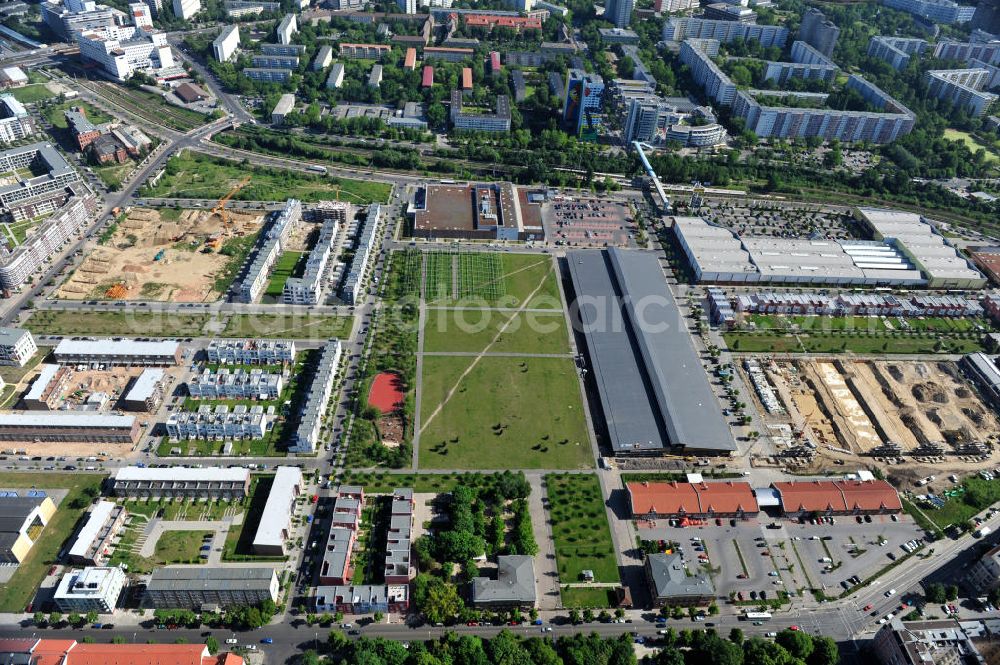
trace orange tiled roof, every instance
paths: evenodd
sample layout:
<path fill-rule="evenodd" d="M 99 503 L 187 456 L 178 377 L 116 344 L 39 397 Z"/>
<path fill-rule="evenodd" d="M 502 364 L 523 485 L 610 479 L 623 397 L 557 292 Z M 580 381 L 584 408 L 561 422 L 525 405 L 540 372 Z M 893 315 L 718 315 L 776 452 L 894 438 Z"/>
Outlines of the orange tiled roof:
<path fill-rule="evenodd" d="M 728 481 L 707 483 L 665 482 L 639 482 L 627 483 L 627 489 L 630 495 L 633 514 L 641 515 L 652 513 L 663 515 L 686 514 L 712 514 L 755 513 L 759 511 L 759 507 L 749 483 Z"/>
<path fill-rule="evenodd" d="M 901 510 L 902 506 L 895 489 L 885 480 L 856 481 L 840 480 L 816 480 L 818 481 L 778 482 L 771 484 L 781 495 L 783 509 L 787 512 L 824 512 L 828 511 L 845 512 L 889 510 Z"/>

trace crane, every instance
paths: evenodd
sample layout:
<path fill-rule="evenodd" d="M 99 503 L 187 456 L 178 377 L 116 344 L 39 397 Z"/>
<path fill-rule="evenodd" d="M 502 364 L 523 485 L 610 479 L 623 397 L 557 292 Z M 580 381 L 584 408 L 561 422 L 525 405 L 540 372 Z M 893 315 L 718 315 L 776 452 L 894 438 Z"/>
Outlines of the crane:
<path fill-rule="evenodd" d="M 212 214 L 219 214 L 223 222 L 224 227 L 227 231 L 231 222 L 225 208 L 226 204 L 243 188 L 250 182 L 252 176 L 247 175 L 228 192 L 225 196 L 220 199 L 212 210 Z"/>

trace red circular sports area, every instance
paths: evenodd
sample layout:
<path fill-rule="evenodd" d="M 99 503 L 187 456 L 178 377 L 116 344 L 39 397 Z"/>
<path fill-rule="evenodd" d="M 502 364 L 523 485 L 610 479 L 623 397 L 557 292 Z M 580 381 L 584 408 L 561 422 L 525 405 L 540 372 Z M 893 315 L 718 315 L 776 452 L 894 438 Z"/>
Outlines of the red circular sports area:
<path fill-rule="evenodd" d="M 402 382 L 400 376 L 393 372 L 382 372 L 375 377 L 371 387 L 368 399 L 369 404 L 377 408 L 384 414 L 391 413 L 401 407 L 405 398 L 402 388 Z"/>

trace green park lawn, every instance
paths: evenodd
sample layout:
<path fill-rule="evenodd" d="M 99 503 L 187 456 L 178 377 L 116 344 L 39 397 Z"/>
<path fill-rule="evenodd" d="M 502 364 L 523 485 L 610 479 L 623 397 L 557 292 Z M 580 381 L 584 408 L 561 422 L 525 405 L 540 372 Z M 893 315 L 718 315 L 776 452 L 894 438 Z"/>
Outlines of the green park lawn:
<path fill-rule="evenodd" d="M 515 254 L 488 252 L 463 253 L 456 256 L 443 252 L 427 252 L 425 258 L 425 298 L 430 306 L 478 306 L 508 308 L 519 308 L 531 294 L 536 293 L 526 307 L 538 309 L 562 309 L 562 304 L 553 257 L 543 254 Z M 458 299 L 452 289 L 454 279 L 459 288 Z M 453 260 L 457 260 L 457 274 L 453 275 Z"/>
<path fill-rule="evenodd" d="M 980 340 L 945 336 L 939 341 L 937 336 L 878 334 L 855 333 L 849 334 L 807 332 L 794 335 L 789 333 L 769 332 L 760 333 L 728 332 L 723 335 L 729 350 L 750 353 L 836 353 L 849 352 L 863 354 L 912 354 L 947 353 L 969 353 L 981 350 L 982 346 Z"/>
<path fill-rule="evenodd" d="M 571 359 L 537 358 L 482 357 L 465 378 L 458 379 L 475 360 L 467 356 L 426 356 L 423 360 L 423 376 L 421 413 L 423 430 L 420 439 L 419 464 L 422 468 L 485 469 L 526 469 L 535 468 L 568 469 L 593 467 L 593 459 L 575 365 Z M 447 404 L 444 397 L 457 385 Z"/>
<path fill-rule="evenodd" d="M 423 331 L 425 352 L 483 352 L 493 340 L 500 329 L 504 327 L 504 331 L 490 349 L 490 353 L 558 354 L 570 352 L 564 313 L 514 312 L 488 309 L 462 310 L 428 309 Z"/>
<path fill-rule="evenodd" d="M 68 129 L 68 124 L 63 112 L 71 107 L 82 107 L 86 112 L 87 118 L 94 124 L 100 124 L 113 121 L 115 119 L 106 113 L 87 103 L 79 100 L 71 100 L 47 107 L 44 113 L 45 116 L 54 127 L 61 129 Z"/>
<path fill-rule="evenodd" d="M 63 489 L 69 491 L 58 505 L 55 514 L 8 582 L 0 585 L 0 612 L 22 612 L 32 600 L 49 567 L 57 561 L 58 554 L 73 534 L 78 521 L 93 498 L 99 495 L 101 484 L 105 476 L 93 474 L 33 473 L 0 472 L 0 487 L 9 488 Z"/>
<path fill-rule="evenodd" d="M 146 187 L 142 189 L 143 196 L 175 198 L 220 198 L 249 175 L 252 180 L 232 198 L 239 200 L 262 201 L 283 201 L 289 198 L 296 198 L 306 202 L 336 199 L 338 190 L 341 197 L 354 203 L 363 204 L 388 201 L 390 186 L 380 182 L 330 178 L 326 176 L 252 165 L 208 156 L 197 153 L 185 153 L 173 156 L 168 160 L 166 173 L 154 187 Z"/>
<path fill-rule="evenodd" d="M 1000 156 L 989 146 L 983 144 L 978 139 L 967 132 L 949 128 L 945 128 L 943 136 L 947 140 L 963 142 L 973 153 L 981 149 L 985 149 L 987 162 L 996 162 L 1000 161 Z"/>
<path fill-rule="evenodd" d="M 161 534 L 155 546 L 154 557 L 158 565 L 162 565 L 182 563 L 187 564 L 204 562 L 199 556 L 204 536 L 213 534 L 213 531 L 202 531 L 168 531 Z"/>
<path fill-rule="evenodd" d="M 583 570 L 593 570 L 595 583 L 619 583 L 620 579 L 602 494 L 597 477 L 591 474 L 548 474 L 545 478 L 560 584 L 579 583 Z M 569 608 L 574 605 L 569 600 L 564 594 L 562 603 Z M 581 592 L 571 591 L 570 595 L 584 596 Z"/>

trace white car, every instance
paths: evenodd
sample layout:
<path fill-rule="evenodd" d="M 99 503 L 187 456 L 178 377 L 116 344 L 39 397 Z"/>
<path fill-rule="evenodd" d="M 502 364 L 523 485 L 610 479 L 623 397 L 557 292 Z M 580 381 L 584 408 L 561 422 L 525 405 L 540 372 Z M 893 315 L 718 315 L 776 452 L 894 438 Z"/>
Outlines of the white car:
<path fill-rule="evenodd" d="M 248 644 L 244 646 L 244 649 L 250 651 L 256 651 L 257 649 L 257 645 L 253 644 Z"/>
<path fill-rule="evenodd" d="M 886 592 L 885 595 L 886 597 L 890 597 L 896 594 L 896 588 L 892 588 Z"/>
<path fill-rule="evenodd" d="M 237 644 L 239 639 L 235 638 L 230 638 L 225 640 L 225 643 L 228 645 Z"/>

